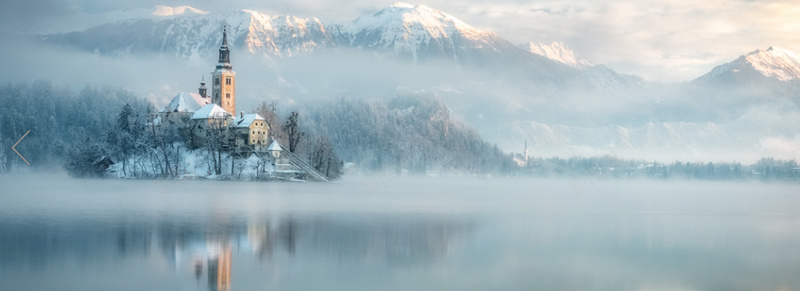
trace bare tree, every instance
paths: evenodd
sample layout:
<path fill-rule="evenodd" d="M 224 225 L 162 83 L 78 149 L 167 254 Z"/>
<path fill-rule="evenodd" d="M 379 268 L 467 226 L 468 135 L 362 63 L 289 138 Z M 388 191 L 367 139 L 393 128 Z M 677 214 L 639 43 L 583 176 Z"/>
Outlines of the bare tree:
<path fill-rule="evenodd" d="M 222 175 L 222 153 L 228 149 L 230 131 L 225 119 L 219 119 L 215 118 L 208 120 L 208 125 L 205 131 L 205 139 L 206 147 L 212 159 L 212 165 L 216 175 Z"/>
<path fill-rule="evenodd" d="M 300 131 L 298 121 L 299 114 L 297 111 L 293 111 L 290 115 L 285 124 L 284 129 L 288 137 L 289 147 L 289 152 L 295 153 L 296 149 L 305 133 Z"/>
<path fill-rule="evenodd" d="M 269 103 L 263 102 L 256 108 L 256 113 L 263 117 L 269 128 L 269 136 L 273 138 L 278 140 L 285 141 L 285 134 L 280 123 L 280 119 L 277 113 L 277 101 L 273 101 Z"/>
<path fill-rule="evenodd" d="M 336 154 L 334 152 L 333 147 L 325 136 L 319 136 L 310 155 L 310 162 L 312 167 L 330 179 L 336 179 L 341 175 L 343 164 Z"/>

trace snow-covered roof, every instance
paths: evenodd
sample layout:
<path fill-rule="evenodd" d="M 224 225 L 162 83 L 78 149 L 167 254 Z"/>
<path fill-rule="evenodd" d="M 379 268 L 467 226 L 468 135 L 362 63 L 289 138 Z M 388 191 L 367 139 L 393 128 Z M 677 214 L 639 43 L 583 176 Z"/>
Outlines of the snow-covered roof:
<path fill-rule="evenodd" d="M 279 145 L 277 141 L 273 141 L 271 145 L 268 147 L 268 151 L 283 151 L 283 148 Z"/>
<path fill-rule="evenodd" d="M 208 99 L 203 97 L 197 93 L 180 92 L 174 97 L 170 103 L 159 111 L 159 112 L 163 113 L 168 112 L 181 112 L 190 113 L 195 112 L 203 106 L 208 103 Z"/>
<path fill-rule="evenodd" d="M 217 119 L 226 118 L 224 117 L 232 115 L 226 111 L 221 107 L 213 103 L 206 105 L 194 113 L 191 119 L 213 119 L 211 118 Z"/>
<path fill-rule="evenodd" d="M 250 126 L 255 120 L 264 121 L 266 120 L 258 114 L 246 114 L 241 117 L 236 118 L 232 124 L 231 126 L 236 127 L 250 127 Z"/>

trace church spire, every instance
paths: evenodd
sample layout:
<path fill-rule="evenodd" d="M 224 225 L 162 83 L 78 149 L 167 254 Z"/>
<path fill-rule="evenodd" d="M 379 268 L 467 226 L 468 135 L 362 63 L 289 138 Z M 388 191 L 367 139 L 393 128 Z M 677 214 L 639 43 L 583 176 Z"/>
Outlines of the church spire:
<path fill-rule="evenodd" d="M 207 91 L 206 84 L 204 80 L 204 76 L 203 74 L 201 81 L 199 89 L 198 87 L 198 92 L 201 97 L 203 98 L 207 98 Z"/>
<path fill-rule="evenodd" d="M 223 40 L 219 50 L 219 58 L 217 66 L 218 69 L 224 68 L 228 69 L 232 69 L 230 62 L 230 51 L 228 47 L 227 38 L 227 26 L 223 26 Z"/>
<path fill-rule="evenodd" d="M 225 24 L 223 27 L 223 40 L 222 45 L 223 47 L 227 47 L 228 46 L 227 41 L 227 27 Z"/>
<path fill-rule="evenodd" d="M 230 50 L 228 46 L 227 33 L 227 25 L 223 27 L 223 31 L 222 43 L 219 49 L 219 59 L 215 69 L 212 73 L 212 80 L 211 102 L 220 106 L 226 111 L 234 115 L 236 111 L 235 94 L 235 80 L 236 74 L 233 70 L 230 60 Z"/>

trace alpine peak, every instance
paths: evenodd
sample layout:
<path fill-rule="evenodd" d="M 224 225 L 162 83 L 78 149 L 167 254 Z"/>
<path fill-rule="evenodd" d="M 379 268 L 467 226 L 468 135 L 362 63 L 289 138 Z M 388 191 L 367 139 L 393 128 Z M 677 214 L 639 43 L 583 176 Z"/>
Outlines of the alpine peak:
<path fill-rule="evenodd" d="M 792 51 L 772 46 L 765 50 L 759 49 L 746 54 L 728 63 L 717 66 L 708 73 L 696 79 L 701 82 L 732 82 L 736 83 L 751 82 L 756 79 L 765 78 L 785 82 L 800 80 L 800 56 Z"/>
<path fill-rule="evenodd" d="M 535 54 L 543 56 L 555 61 L 563 63 L 576 68 L 585 68 L 593 66 L 593 64 L 587 60 L 575 55 L 574 51 L 562 42 L 553 42 L 549 44 L 529 42 L 529 43 L 520 45 L 521 48 Z"/>
<path fill-rule="evenodd" d="M 781 81 L 787 81 L 796 79 L 800 79 L 800 57 L 794 52 L 784 49 L 771 46 L 766 50 L 757 50 L 739 58 L 737 61 L 747 63 L 754 69 L 767 77 L 774 77 Z"/>
<path fill-rule="evenodd" d="M 402 2 L 396 2 L 391 5 L 388 7 L 404 8 L 411 9 L 415 8 L 415 5 L 410 4 Z"/>
<path fill-rule="evenodd" d="M 169 16 L 180 15 L 190 13 L 201 15 L 205 15 L 210 13 L 209 12 L 194 8 L 190 6 L 177 6 L 173 7 L 162 5 L 157 5 L 151 15 L 158 16 Z"/>
<path fill-rule="evenodd" d="M 389 6 L 372 15 L 361 17 L 352 22 L 349 27 L 351 31 L 356 32 L 366 30 L 404 30 L 402 31 L 393 31 L 389 34 L 398 34 L 404 38 L 413 37 L 421 37 L 421 35 L 428 35 L 424 38 L 430 37 L 442 39 L 451 37 L 455 34 L 459 34 L 463 37 L 472 38 L 479 38 L 487 34 L 471 26 L 451 15 L 431 8 L 424 5 L 415 5 L 399 2 L 397 2 Z"/>

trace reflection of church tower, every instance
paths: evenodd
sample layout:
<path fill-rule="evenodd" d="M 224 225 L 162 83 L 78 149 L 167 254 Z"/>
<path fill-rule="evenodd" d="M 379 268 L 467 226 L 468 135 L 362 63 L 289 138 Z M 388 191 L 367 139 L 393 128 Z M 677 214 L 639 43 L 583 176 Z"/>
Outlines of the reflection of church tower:
<path fill-rule="evenodd" d="M 226 26 L 223 30 L 223 39 L 222 44 L 219 50 L 219 59 L 214 72 L 212 72 L 213 79 L 212 92 L 212 103 L 216 104 L 222 107 L 223 109 L 232 114 L 236 114 L 235 105 L 235 74 L 230 63 L 230 52 L 227 41 L 227 30 Z"/>
<path fill-rule="evenodd" d="M 225 291 L 230 290 L 231 282 L 231 259 L 232 251 L 230 246 L 225 246 L 217 257 L 209 260 L 208 269 L 208 279 L 209 289 L 213 291 Z"/>

